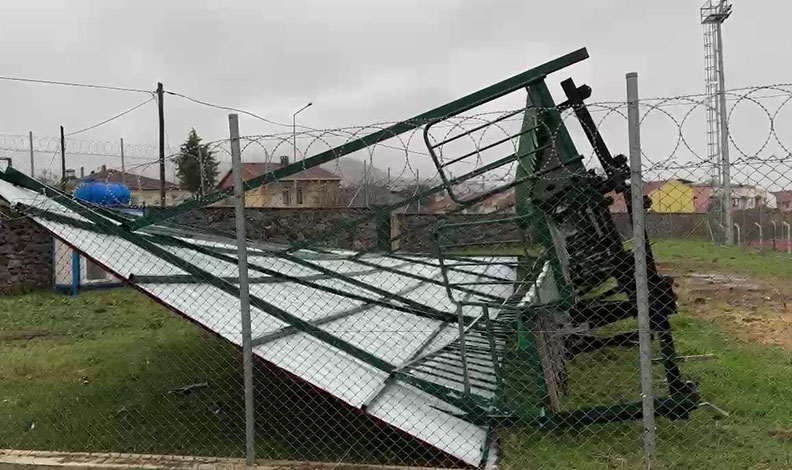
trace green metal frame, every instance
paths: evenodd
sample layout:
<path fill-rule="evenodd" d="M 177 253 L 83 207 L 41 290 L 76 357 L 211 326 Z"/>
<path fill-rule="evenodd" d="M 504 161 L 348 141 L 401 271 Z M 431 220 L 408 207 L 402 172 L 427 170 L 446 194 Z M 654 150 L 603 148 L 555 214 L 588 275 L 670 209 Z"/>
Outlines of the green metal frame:
<path fill-rule="evenodd" d="M 158 243 L 177 244 L 200 251 L 206 248 L 167 236 L 134 233 L 127 230 L 66 194 L 52 187 L 43 184 L 12 168 L 8 168 L 4 171 L 0 171 L 0 179 L 49 197 L 53 201 L 87 219 L 89 223 L 38 209 L 38 213 L 30 213 L 34 216 L 45 216 L 81 229 L 119 237 L 147 251 L 157 257 L 183 270 L 199 281 L 210 285 L 238 298 L 240 294 L 239 288 L 229 281 L 213 275 L 162 248 Z M 250 305 L 282 321 L 295 330 L 309 335 L 361 361 L 458 408 L 473 419 L 486 414 L 489 404 L 487 399 L 473 394 L 461 397 L 457 390 L 401 372 L 398 367 L 330 333 L 325 332 L 315 323 L 303 320 L 251 294 Z M 236 263 L 234 258 L 215 253 L 215 257 Z M 256 269 L 265 269 L 254 265 L 248 265 Z M 309 282 L 293 278 L 294 282 Z"/>
<path fill-rule="evenodd" d="M 251 190 L 265 184 L 272 183 L 311 167 L 325 163 L 371 146 L 434 121 L 463 112 L 524 87 L 537 78 L 562 69 L 588 58 L 588 53 L 584 47 L 575 51 L 509 78 L 498 83 L 411 118 L 342 145 L 249 180 L 244 183 L 244 191 Z M 232 188 L 214 192 L 199 200 L 190 200 L 170 209 L 161 210 L 145 217 L 123 224 L 126 229 L 136 230 L 212 204 L 233 195 Z"/>
<path fill-rule="evenodd" d="M 579 181 L 588 177 L 587 171 L 563 121 L 559 107 L 555 103 L 545 83 L 543 75 L 527 84 L 528 97 L 521 130 L 509 139 L 519 138 L 518 147 L 515 157 L 519 164 L 512 185 L 515 190 L 516 221 L 537 236 L 544 249 L 544 255 L 539 258 L 538 265 L 548 261 L 560 298 L 547 305 L 526 307 L 515 318 L 515 355 L 533 372 L 536 401 L 536 410 L 515 409 L 502 402 L 493 408 L 534 422 L 541 427 L 551 428 L 578 423 L 603 422 L 639 418 L 641 413 L 641 402 L 632 402 L 601 405 L 569 411 L 552 411 L 542 366 L 533 332 L 540 316 L 572 311 L 577 302 L 575 289 L 570 282 L 569 261 L 562 263 L 559 253 L 565 250 L 561 232 L 555 233 L 550 221 L 554 215 L 548 212 L 560 200 L 572 207 L 589 205 L 599 208 L 606 201 L 601 189 L 589 184 L 561 184 L 560 180 Z M 661 352 L 669 381 L 670 395 L 657 400 L 657 415 L 673 418 L 685 418 L 696 405 L 698 396 L 693 386 L 681 383 L 669 330 L 661 326 L 657 330 L 661 335 Z M 449 195 L 461 205 L 469 202 L 454 195 L 453 186 L 467 174 L 454 181 L 445 177 L 444 167 L 478 154 L 472 151 L 460 157 L 449 156 L 444 164 L 432 151 L 436 148 L 493 124 L 501 118 L 434 144 L 427 130 L 434 122 L 425 128 L 424 138 Z M 520 258 L 515 286 L 517 292 L 528 287 L 521 280 L 535 278 L 535 264 Z M 443 245 L 441 232 L 461 224 L 442 224 L 435 235 L 439 262 L 445 273 L 444 250 L 457 245 Z M 457 300 L 450 290 L 448 297 L 461 305 L 486 305 L 486 302 Z M 463 374 L 467 374 L 465 359 L 465 341 L 460 344 Z M 482 225 L 498 221 L 484 218 L 464 225 Z M 612 308 L 624 307 L 624 302 L 612 302 Z M 497 420 L 503 417 L 494 412 L 491 417 Z M 465 339 L 465 332 L 460 330 L 460 337 Z M 452 286 L 447 276 L 445 282 Z M 507 363 L 509 355 L 502 359 Z"/>
<path fill-rule="evenodd" d="M 379 235 L 373 248 L 342 259 L 427 283 L 443 284 L 458 307 L 457 313 L 438 310 L 388 290 L 361 281 L 351 274 L 340 274 L 292 253 L 310 246 L 310 241 L 294 243 L 284 250 L 260 249 L 262 254 L 287 260 L 319 272 L 317 276 L 301 277 L 291 276 L 248 262 L 249 269 L 271 276 L 279 282 L 291 282 L 353 299 L 439 320 L 445 325 L 458 324 L 460 331 L 458 349 L 463 366 L 464 392 L 411 375 L 409 367 L 394 365 L 320 328 L 321 323 L 305 321 L 251 294 L 250 304 L 287 324 L 278 334 L 305 333 L 385 373 L 392 379 L 397 379 L 459 408 L 464 419 L 487 427 L 490 432 L 497 426 L 519 423 L 550 429 L 571 424 L 631 419 L 641 416 L 641 402 L 613 404 L 561 412 L 553 412 L 533 331 L 538 317 L 572 309 L 576 300 L 573 286 L 568 282 L 548 214 L 541 206 L 541 199 L 554 198 L 557 192 L 545 177 L 558 174 L 579 175 L 586 171 L 544 80 L 545 76 L 589 57 L 585 49 L 580 49 L 459 99 L 389 127 L 245 182 L 244 190 L 250 190 L 357 151 L 423 126 L 425 131 L 437 123 L 523 88 L 528 92 L 521 130 L 511 138 L 519 138 L 517 151 L 456 178 L 442 176 L 443 183 L 413 196 L 419 198 L 444 191 L 453 194 L 453 186 L 515 161 L 519 164 L 514 180 L 477 197 L 459 201 L 458 211 L 509 189 L 514 189 L 517 216 L 512 219 L 522 228 L 537 235 L 544 250 L 538 261 L 528 256 L 518 256 L 516 290 L 508 299 L 484 295 L 462 285 L 451 285 L 447 272 L 460 268 L 444 262 L 451 257 L 438 245 L 438 262 L 445 279 L 440 281 L 369 262 L 361 256 L 368 251 L 380 251 L 396 259 L 406 259 L 390 253 L 393 239 L 390 234 L 390 213 L 411 203 L 410 199 L 378 208 L 360 218 L 333 228 L 334 233 L 374 220 Z M 159 210 L 136 220 L 118 216 L 114 212 L 88 206 L 11 168 L 0 174 L 0 178 L 45 195 L 85 218 L 87 222 L 26 206 L 29 214 L 122 238 L 188 273 L 181 281 L 206 283 L 238 298 L 240 292 L 233 279 L 217 277 L 163 248 L 173 244 L 235 265 L 236 256 L 159 232 L 151 226 L 232 196 L 232 189 L 218 191 L 198 200 L 190 200 L 172 208 Z M 528 410 L 508 403 L 503 368 L 511 356 L 527 361 L 534 374 L 536 406 Z M 517 304 L 530 287 L 528 281 L 536 277 L 536 267 L 550 262 L 551 272 L 561 298 L 550 305 L 518 308 Z M 695 406 L 696 396 L 688 390 L 674 389 L 670 396 L 656 400 L 657 415 L 682 418 Z M 480 381 L 495 386 L 493 399 L 472 392 L 467 370 L 482 372 L 484 363 L 478 361 L 489 354 L 495 374 Z M 445 361 L 437 352 L 418 357 L 410 364 L 445 373 L 445 369 L 435 366 Z M 368 291 L 374 298 L 314 282 L 328 277 L 350 285 L 350 291 Z M 464 305 L 480 306 L 484 316 L 474 317 L 462 315 Z M 501 308 L 509 321 L 491 320 L 487 308 Z M 504 283 L 503 279 L 482 275 L 475 283 Z M 584 186 L 576 196 L 603 198 Z M 514 351 L 502 352 L 507 340 L 513 340 Z M 464 262 L 476 264 L 476 257 L 456 257 Z M 672 350 L 664 350 L 665 359 L 676 357 Z M 482 333 L 488 341 L 467 334 Z M 311 247 L 315 253 L 327 252 L 321 248 Z"/>

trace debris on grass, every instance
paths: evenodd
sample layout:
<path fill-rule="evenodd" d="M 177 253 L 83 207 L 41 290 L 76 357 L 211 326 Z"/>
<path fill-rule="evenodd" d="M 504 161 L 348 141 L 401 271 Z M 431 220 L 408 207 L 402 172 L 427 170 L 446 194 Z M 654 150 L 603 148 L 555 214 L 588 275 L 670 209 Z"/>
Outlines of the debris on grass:
<path fill-rule="evenodd" d="M 175 394 L 179 394 L 188 395 L 197 391 L 208 387 L 208 382 L 202 382 L 198 383 L 195 383 L 183 386 L 175 389 L 171 389 L 168 393 Z"/>
<path fill-rule="evenodd" d="M 778 282 L 758 276 L 748 277 L 742 274 L 704 270 L 690 273 L 684 263 L 674 262 L 664 267 L 675 277 L 680 304 L 696 316 L 713 320 L 723 325 L 737 336 L 751 342 L 776 345 L 792 350 L 792 310 L 788 305 L 788 300 L 792 298 L 792 290 Z"/>

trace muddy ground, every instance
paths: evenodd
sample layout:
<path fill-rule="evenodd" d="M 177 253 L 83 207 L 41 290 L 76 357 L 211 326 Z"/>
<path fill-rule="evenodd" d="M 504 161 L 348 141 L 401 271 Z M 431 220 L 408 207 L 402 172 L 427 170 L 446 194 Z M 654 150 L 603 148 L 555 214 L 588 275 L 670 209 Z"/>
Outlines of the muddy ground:
<path fill-rule="evenodd" d="M 680 306 L 684 310 L 700 317 L 716 320 L 739 337 L 752 342 L 776 345 L 792 350 L 792 281 L 726 272 L 717 272 L 711 269 L 694 269 L 676 264 L 664 264 L 660 270 L 673 276 Z"/>

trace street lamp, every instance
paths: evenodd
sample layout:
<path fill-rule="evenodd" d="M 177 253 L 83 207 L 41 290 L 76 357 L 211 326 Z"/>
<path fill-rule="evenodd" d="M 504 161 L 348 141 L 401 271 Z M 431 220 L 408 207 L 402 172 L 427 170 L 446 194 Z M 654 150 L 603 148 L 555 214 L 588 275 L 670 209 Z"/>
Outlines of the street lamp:
<path fill-rule="evenodd" d="M 293 160 L 295 164 L 297 161 L 297 148 L 296 133 L 296 116 L 301 112 L 310 107 L 314 103 L 310 102 L 293 114 Z"/>

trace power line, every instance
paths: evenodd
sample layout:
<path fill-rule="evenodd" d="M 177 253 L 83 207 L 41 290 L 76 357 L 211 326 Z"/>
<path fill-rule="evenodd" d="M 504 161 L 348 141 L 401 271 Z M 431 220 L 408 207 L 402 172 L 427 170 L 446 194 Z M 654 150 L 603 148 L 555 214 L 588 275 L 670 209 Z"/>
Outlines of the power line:
<path fill-rule="evenodd" d="M 237 108 L 213 104 L 193 98 L 187 96 L 180 93 L 169 91 L 165 91 L 165 93 L 183 98 L 192 102 L 206 106 L 224 110 L 237 112 L 257 119 L 272 125 L 286 127 L 291 127 L 287 124 L 281 123 L 260 116 L 254 113 Z M 331 129 L 319 129 L 313 128 L 303 125 L 298 125 L 303 129 L 307 129 L 308 131 L 328 133 L 335 136 L 348 137 Z M 380 142 L 380 143 L 375 144 L 384 147 L 425 156 L 429 156 L 429 153 L 415 151 L 404 148 L 397 147 L 386 144 Z"/>
<path fill-rule="evenodd" d="M 195 103 L 214 108 L 237 112 L 243 114 L 253 117 L 267 123 L 278 126 L 290 127 L 290 125 L 281 123 L 262 117 L 251 112 L 236 108 L 220 105 L 213 104 L 190 97 L 177 92 L 169 91 L 166 90 L 165 93 L 171 95 L 179 97 Z"/>
<path fill-rule="evenodd" d="M 18 77 L 0 76 L 0 80 L 15 81 L 19 82 L 43 84 L 77 87 L 118 91 L 145 93 L 151 93 L 151 90 L 146 90 L 131 88 L 101 85 L 72 82 L 66 82 Z"/>
<path fill-rule="evenodd" d="M 134 111 L 150 102 L 156 99 L 152 96 L 151 98 L 137 105 L 110 118 L 93 125 L 77 131 L 66 134 L 67 136 L 71 136 L 77 134 L 99 127 L 125 115 Z"/>

